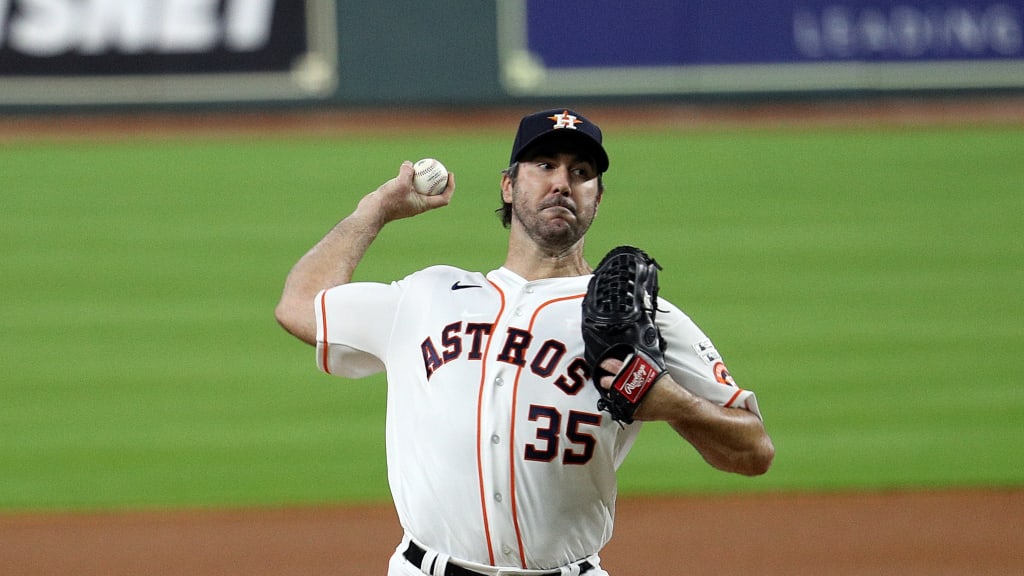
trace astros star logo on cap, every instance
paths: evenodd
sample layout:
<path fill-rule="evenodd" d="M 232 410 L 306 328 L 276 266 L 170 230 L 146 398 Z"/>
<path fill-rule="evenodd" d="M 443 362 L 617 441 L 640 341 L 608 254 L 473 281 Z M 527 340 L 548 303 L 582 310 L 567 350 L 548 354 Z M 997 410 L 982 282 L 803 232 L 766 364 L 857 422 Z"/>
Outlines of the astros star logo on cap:
<path fill-rule="evenodd" d="M 575 125 L 583 123 L 577 117 L 568 113 L 568 110 L 565 110 L 560 114 L 547 117 L 554 122 L 555 122 L 554 129 L 565 128 L 575 129 Z"/>
<path fill-rule="evenodd" d="M 609 163 L 607 154 L 602 145 L 602 133 L 599 127 L 583 115 L 569 108 L 560 107 L 542 110 L 522 117 L 513 144 L 509 166 L 521 160 L 524 153 L 544 143 L 552 145 L 560 151 L 587 153 L 594 161 L 599 173 L 607 171 Z"/>

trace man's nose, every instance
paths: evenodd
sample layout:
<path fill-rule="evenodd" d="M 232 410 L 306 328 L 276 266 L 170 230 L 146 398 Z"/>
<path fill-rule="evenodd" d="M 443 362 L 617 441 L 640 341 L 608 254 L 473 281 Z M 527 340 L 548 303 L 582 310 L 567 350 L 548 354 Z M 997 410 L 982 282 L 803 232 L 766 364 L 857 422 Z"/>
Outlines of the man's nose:
<path fill-rule="evenodd" d="M 568 195 L 571 191 L 571 183 L 570 172 L 567 167 L 560 167 L 555 172 L 553 178 L 555 191 L 563 195 Z"/>

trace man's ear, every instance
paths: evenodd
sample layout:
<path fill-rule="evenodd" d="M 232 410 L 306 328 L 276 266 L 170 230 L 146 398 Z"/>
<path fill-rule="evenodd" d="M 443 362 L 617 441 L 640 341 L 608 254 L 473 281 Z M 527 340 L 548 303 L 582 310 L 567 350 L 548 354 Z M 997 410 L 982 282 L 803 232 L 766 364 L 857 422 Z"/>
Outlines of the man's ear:
<path fill-rule="evenodd" d="M 511 177 L 507 174 L 503 174 L 501 183 L 502 197 L 502 202 L 511 204 L 512 200 L 512 181 Z"/>

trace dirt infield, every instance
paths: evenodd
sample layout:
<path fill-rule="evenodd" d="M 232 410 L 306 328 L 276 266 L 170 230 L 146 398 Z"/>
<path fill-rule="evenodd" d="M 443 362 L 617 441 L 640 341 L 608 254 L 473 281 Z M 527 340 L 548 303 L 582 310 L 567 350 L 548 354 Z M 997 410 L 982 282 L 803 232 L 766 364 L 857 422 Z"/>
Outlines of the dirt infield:
<path fill-rule="evenodd" d="M 628 499 L 620 503 L 615 536 L 602 555 L 604 566 L 615 576 L 750 575 L 767 576 L 1017 576 L 1024 565 L 1024 534 L 1019 527 L 1024 514 L 1024 490 L 816 495 L 769 495 Z M 392 508 L 361 506 L 279 510 L 151 512 L 0 516 L 0 573 L 22 576 L 250 576 L 385 575 L 388 558 L 402 535 Z"/>
<path fill-rule="evenodd" d="M 328 136 L 343 133 L 400 133 L 426 130 L 457 135 L 476 129 L 511 131 L 523 113 L 532 111 L 534 107 L 478 107 L 459 106 L 429 109 L 415 108 L 371 109 L 349 108 L 305 110 L 163 113 L 154 112 L 35 115 L 0 114 L 0 142 L 64 139 L 91 140 L 129 137 L 213 137 L 225 135 L 259 135 L 270 131 L 280 134 L 311 136 Z M 699 130 L 787 127 L 824 127 L 1024 125 L 1024 95 L 912 98 L 884 98 L 853 100 L 791 101 L 713 104 L 656 104 L 628 107 L 605 105 L 586 106 L 586 114 L 607 128 L 627 127 L 631 129 L 674 127 Z"/>

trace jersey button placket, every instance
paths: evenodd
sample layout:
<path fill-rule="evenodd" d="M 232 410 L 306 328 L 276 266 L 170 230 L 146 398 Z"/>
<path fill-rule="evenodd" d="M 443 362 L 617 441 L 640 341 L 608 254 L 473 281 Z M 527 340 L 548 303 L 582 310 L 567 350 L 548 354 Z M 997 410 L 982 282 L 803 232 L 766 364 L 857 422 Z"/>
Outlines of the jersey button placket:
<path fill-rule="evenodd" d="M 515 539 L 514 519 L 508 506 L 505 502 L 505 495 L 511 492 L 510 480 L 511 474 L 507 439 L 512 426 L 510 421 L 511 405 L 512 382 L 502 363 L 492 356 L 491 363 L 497 368 L 490 381 L 492 385 L 488 391 L 481 423 L 485 427 L 482 431 L 487 435 L 482 438 L 487 447 L 482 455 L 483 459 L 483 487 L 489 496 L 487 518 L 496 553 L 509 546 L 510 538 Z M 495 330 L 504 331 L 508 321 L 499 323 Z M 491 353 L 495 355 L 501 350 L 495 350 Z M 510 549 L 514 555 L 518 549 Z"/>

